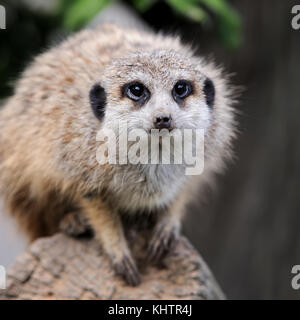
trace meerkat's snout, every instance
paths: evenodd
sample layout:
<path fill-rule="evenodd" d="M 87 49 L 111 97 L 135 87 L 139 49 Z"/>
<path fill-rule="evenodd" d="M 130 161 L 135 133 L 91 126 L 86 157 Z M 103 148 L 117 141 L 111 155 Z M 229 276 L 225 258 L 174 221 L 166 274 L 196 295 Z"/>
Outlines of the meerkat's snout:
<path fill-rule="evenodd" d="M 155 130 L 156 129 L 165 129 L 172 130 L 173 126 L 173 123 L 171 114 L 163 113 L 159 113 L 154 117 L 153 122 Z"/>

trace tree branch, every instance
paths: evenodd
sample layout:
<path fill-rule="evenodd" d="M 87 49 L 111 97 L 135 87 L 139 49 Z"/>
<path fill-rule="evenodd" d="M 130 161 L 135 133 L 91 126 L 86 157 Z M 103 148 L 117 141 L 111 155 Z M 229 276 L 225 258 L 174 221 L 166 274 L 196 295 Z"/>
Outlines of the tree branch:
<path fill-rule="evenodd" d="M 223 294 L 205 263 L 196 251 L 185 238 L 181 237 L 176 246 L 165 262 L 168 268 L 159 268 L 152 266 L 145 267 L 141 266 L 142 274 L 142 283 L 137 287 L 130 287 L 125 285 L 124 281 L 115 275 L 107 258 L 101 254 L 101 250 L 94 239 L 73 239 L 62 234 L 58 234 L 52 237 L 40 239 L 33 243 L 24 254 L 20 256 L 8 272 L 7 279 L 7 289 L 0 291 L 0 299 L 204 299 L 225 299 Z"/>

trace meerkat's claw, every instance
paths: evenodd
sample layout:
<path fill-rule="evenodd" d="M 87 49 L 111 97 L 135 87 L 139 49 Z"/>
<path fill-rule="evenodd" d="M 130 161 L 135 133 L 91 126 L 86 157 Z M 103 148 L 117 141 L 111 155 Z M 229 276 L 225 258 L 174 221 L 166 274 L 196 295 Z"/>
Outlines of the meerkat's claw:
<path fill-rule="evenodd" d="M 115 270 L 117 274 L 121 276 L 126 282 L 128 285 L 132 286 L 136 286 L 140 284 L 140 276 L 136 264 L 132 258 L 132 257 L 125 255 L 122 260 L 114 265 Z"/>
<path fill-rule="evenodd" d="M 169 253 L 174 246 L 178 237 L 177 227 L 176 229 L 175 227 L 170 230 L 166 230 L 165 226 L 160 226 L 154 233 L 149 243 L 147 250 L 147 259 L 149 262 L 158 263 Z"/>

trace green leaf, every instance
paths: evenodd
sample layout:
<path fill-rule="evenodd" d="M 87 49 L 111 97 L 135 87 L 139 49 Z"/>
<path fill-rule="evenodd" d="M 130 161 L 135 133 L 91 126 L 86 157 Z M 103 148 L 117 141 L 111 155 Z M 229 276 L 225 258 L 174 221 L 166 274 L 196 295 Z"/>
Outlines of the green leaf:
<path fill-rule="evenodd" d="M 138 10 L 142 12 L 145 12 L 151 8 L 158 0 L 132 0 L 133 4 L 134 7 Z"/>
<path fill-rule="evenodd" d="M 80 28 L 90 21 L 93 17 L 113 0 L 73 0 L 70 4 L 65 7 L 64 22 L 65 27 L 70 30 L 76 30 Z"/>
<path fill-rule="evenodd" d="M 241 20 L 239 14 L 228 4 L 226 0 L 165 0 L 175 11 L 183 15 L 193 21 L 198 22 L 204 24 L 210 21 L 209 10 L 216 16 L 217 20 L 217 28 L 218 34 L 221 39 L 226 46 L 231 49 L 235 49 L 240 45 L 242 36 L 241 35 L 242 26 L 241 25 Z"/>
<path fill-rule="evenodd" d="M 204 10 L 197 4 L 197 0 L 166 0 L 166 1 L 174 10 L 180 14 L 181 14 L 196 22 L 206 23 L 209 19 L 209 17 L 205 10 Z"/>
<path fill-rule="evenodd" d="M 232 49 L 236 48 L 240 45 L 242 36 L 241 35 L 242 26 L 241 19 L 238 13 L 224 0 L 197 0 L 198 2 L 203 4 L 209 9 L 216 14 L 218 21 L 218 31 L 219 35 L 226 46 Z"/>

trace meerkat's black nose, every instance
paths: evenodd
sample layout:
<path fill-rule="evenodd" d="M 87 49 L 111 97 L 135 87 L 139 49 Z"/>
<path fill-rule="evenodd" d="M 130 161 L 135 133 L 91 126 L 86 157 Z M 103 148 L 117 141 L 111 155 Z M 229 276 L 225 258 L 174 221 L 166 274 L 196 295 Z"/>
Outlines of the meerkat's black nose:
<path fill-rule="evenodd" d="M 169 129 L 171 128 L 172 120 L 172 116 L 167 114 L 161 113 L 154 117 L 154 125 L 156 129 Z"/>

